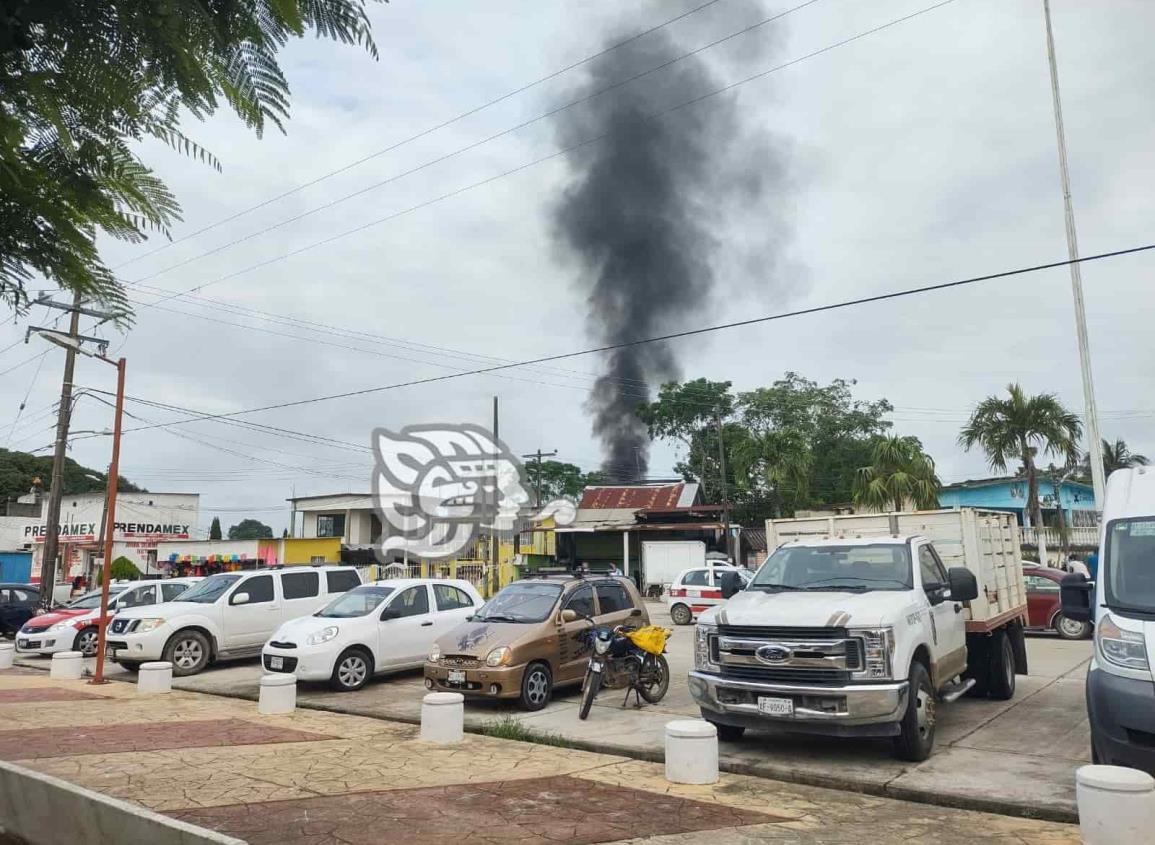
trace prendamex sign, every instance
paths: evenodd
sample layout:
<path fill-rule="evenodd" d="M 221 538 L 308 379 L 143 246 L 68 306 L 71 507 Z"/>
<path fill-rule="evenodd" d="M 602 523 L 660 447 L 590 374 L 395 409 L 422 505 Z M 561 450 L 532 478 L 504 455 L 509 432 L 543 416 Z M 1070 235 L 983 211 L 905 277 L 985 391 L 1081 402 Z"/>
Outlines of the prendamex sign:
<path fill-rule="evenodd" d="M 124 537 L 162 537 L 180 539 L 188 539 L 190 524 L 132 523 L 114 522 L 114 535 L 120 535 Z M 92 522 L 66 523 L 58 525 L 58 535 L 60 539 L 74 542 L 96 540 L 98 532 L 99 524 Z M 42 542 L 48 532 L 46 524 L 24 526 L 24 536 L 36 542 Z"/>

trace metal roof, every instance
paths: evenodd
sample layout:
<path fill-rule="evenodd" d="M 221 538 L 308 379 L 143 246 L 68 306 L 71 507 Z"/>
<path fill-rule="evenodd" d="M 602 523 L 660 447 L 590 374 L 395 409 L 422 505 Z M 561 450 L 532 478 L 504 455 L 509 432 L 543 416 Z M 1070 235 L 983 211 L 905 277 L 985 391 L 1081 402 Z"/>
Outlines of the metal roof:
<path fill-rule="evenodd" d="M 676 482 L 633 485 L 603 485 L 586 487 L 583 493 L 578 508 L 596 510 L 624 510 L 657 509 L 661 510 L 683 508 L 693 505 L 697 497 L 699 486 L 697 482 Z"/>

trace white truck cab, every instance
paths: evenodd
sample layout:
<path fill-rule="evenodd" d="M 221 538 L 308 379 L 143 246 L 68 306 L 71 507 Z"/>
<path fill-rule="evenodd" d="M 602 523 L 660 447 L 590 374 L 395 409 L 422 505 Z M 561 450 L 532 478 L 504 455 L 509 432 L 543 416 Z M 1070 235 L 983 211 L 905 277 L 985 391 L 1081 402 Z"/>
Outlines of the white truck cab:
<path fill-rule="evenodd" d="M 743 590 L 734 575 L 723 582 L 726 604 L 703 612 L 698 622 L 690 689 L 705 719 L 717 725 L 722 740 L 738 740 L 748 727 L 849 736 L 893 737 L 898 756 L 911 760 L 926 760 L 933 747 L 937 705 L 970 691 L 1003 699 L 1013 697 L 1016 672 L 1025 673 L 1025 590 L 1018 554 L 1018 528 L 1012 515 L 968 510 L 769 521 L 767 537 L 781 543 Z"/>
<path fill-rule="evenodd" d="M 1068 575 L 1062 582 L 1062 612 L 1071 619 L 1094 622 L 1094 648 L 1085 688 L 1094 762 L 1136 768 L 1155 775 L 1155 681 L 1151 672 L 1155 662 L 1155 467 L 1138 467 L 1118 470 L 1108 480 L 1103 510 L 1098 565 L 1092 581 L 1079 574 Z"/>

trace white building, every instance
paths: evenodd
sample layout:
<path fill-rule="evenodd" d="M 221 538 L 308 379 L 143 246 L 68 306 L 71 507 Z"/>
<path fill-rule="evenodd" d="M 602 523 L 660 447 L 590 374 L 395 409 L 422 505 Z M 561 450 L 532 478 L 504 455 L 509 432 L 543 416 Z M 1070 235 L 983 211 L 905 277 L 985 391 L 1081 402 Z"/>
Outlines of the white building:
<path fill-rule="evenodd" d="M 125 493 L 118 493 L 113 538 L 113 557 L 127 557 L 144 573 L 157 573 L 157 543 L 165 540 L 188 539 L 195 534 L 199 519 L 199 494 L 181 493 Z M 90 582 L 97 562 L 103 558 L 102 548 L 105 495 L 102 491 L 82 494 L 66 494 L 61 503 L 59 531 L 60 558 L 63 562 L 60 576 L 63 581 L 82 575 Z M 33 551 L 32 580 L 38 582 L 41 572 L 41 556 L 47 529 L 43 516 L 47 506 L 46 498 L 41 503 L 41 517 L 22 516 L 0 517 L 0 548 Z"/>

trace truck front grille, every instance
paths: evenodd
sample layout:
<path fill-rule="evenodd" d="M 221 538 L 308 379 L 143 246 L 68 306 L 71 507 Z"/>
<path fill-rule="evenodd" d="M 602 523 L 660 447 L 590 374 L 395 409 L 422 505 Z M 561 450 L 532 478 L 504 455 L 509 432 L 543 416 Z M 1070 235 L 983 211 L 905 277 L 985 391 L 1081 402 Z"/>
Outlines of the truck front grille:
<path fill-rule="evenodd" d="M 834 670 L 799 669 L 744 666 L 724 666 L 723 675 L 728 678 L 776 683 L 796 683 L 820 686 L 842 686 L 848 684 L 851 679 L 850 672 Z"/>
<path fill-rule="evenodd" d="M 796 628 L 740 626 L 720 626 L 718 634 L 711 635 L 709 642 L 711 661 L 719 665 L 722 675 L 751 680 L 823 684 L 844 684 L 849 682 L 853 672 L 861 670 L 864 664 L 863 646 L 859 638 L 850 637 L 845 628 Z"/>

